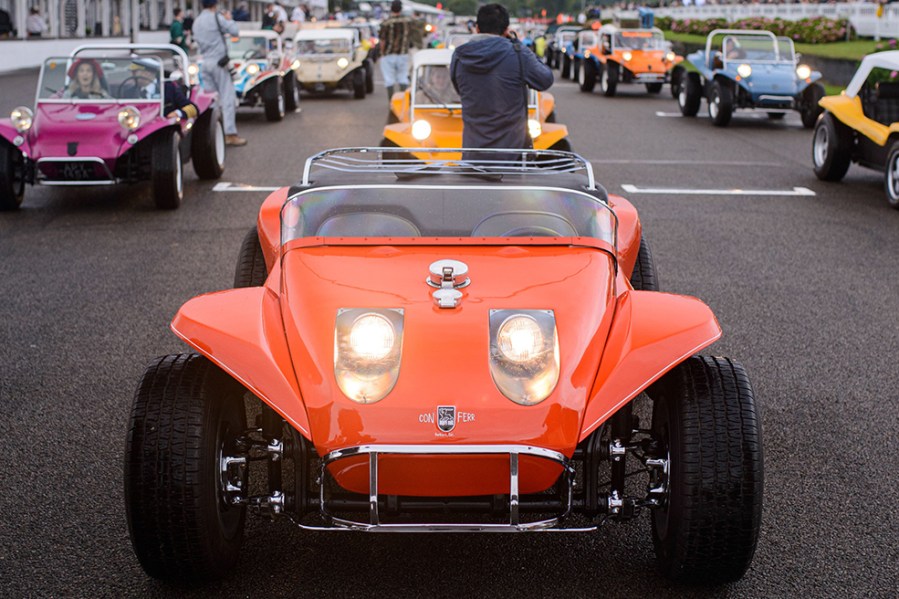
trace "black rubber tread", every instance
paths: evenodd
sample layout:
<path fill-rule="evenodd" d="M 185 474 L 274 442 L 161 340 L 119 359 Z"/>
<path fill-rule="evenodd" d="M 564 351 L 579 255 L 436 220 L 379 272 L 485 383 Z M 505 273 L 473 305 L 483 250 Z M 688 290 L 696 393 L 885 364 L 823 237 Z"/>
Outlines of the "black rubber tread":
<path fill-rule="evenodd" d="M 374 67 L 372 61 L 365 61 L 365 90 L 367 94 L 374 93 L 375 89 L 374 80 Z"/>
<path fill-rule="evenodd" d="M 662 91 L 663 83 L 657 82 L 649 83 L 645 84 L 646 89 L 647 93 L 652 94 L 658 94 Z"/>
<path fill-rule="evenodd" d="M 382 158 L 386 160 L 410 160 L 414 158 L 413 153 L 389 152 L 382 152 Z M 379 147 L 384 148 L 395 148 L 400 147 L 397 144 L 386 138 L 382 138 Z"/>
<path fill-rule="evenodd" d="M 571 65 L 572 61 L 570 57 L 566 54 L 564 54 L 562 60 L 560 74 L 563 79 L 571 79 Z"/>
<path fill-rule="evenodd" d="M 151 160 L 152 170 L 152 185 L 154 201 L 157 208 L 169 210 L 180 208 L 183 197 L 183 167 L 180 154 L 180 134 L 174 130 L 164 130 L 154 135 Z"/>
<path fill-rule="evenodd" d="M 824 112 L 818 119 L 813 137 L 812 150 L 812 162 L 815 174 L 821 180 L 833 182 L 839 181 L 846 175 L 851 163 L 851 131 L 846 125 L 839 121 L 829 112 Z M 825 159 L 821 164 L 817 163 L 815 156 L 815 144 L 818 134 L 818 130 L 822 127 L 826 129 L 827 139 L 827 150 Z"/>
<path fill-rule="evenodd" d="M 285 111 L 294 112 L 299 106 L 299 89 L 295 74 L 293 71 L 289 71 L 283 78 L 283 90 Z"/>
<path fill-rule="evenodd" d="M 554 111 L 550 112 L 545 121 L 548 123 L 556 123 L 556 116 Z"/>
<path fill-rule="evenodd" d="M 216 445 L 220 422 L 229 422 L 228 432 L 241 433 L 246 427 L 243 388 L 205 358 L 195 354 L 179 354 L 157 358 L 147 369 L 135 395 L 130 419 L 125 456 L 125 496 L 126 514 L 132 546 L 143 569 L 152 577 L 168 581 L 193 583 L 224 577 L 236 563 L 241 543 L 246 511 L 245 507 L 229 507 L 227 513 L 229 531 L 220 521 L 217 492 Z"/>
<path fill-rule="evenodd" d="M 673 98 L 677 99 L 679 92 L 682 79 L 685 73 L 685 69 L 678 67 L 672 70 L 670 80 L 670 92 Z"/>
<path fill-rule="evenodd" d="M 823 107 L 820 106 L 818 102 L 824 97 L 825 93 L 824 87 L 819 83 L 816 82 L 808 86 L 803 92 L 800 113 L 801 118 L 804 128 L 810 129 L 814 127 L 818 118 L 823 111 Z"/>
<path fill-rule="evenodd" d="M 606 87 L 602 90 L 604 95 L 607 97 L 614 97 L 616 93 L 619 79 L 619 65 L 613 62 L 608 62 L 602 67 L 600 76 L 606 76 Z"/>
<path fill-rule="evenodd" d="M 695 117 L 700 108 L 702 97 L 702 85 L 700 77 L 697 73 L 685 72 L 682 78 L 678 98 L 678 104 L 683 116 L 690 117 Z"/>
<path fill-rule="evenodd" d="M 208 180 L 220 178 L 224 171 L 224 161 L 226 150 L 224 145 L 222 149 L 223 153 L 221 164 L 216 158 L 216 136 L 219 131 L 224 135 L 221 110 L 217 107 L 209 110 L 198 119 L 192 130 L 191 137 L 191 157 L 194 170 L 199 178 Z"/>
<path fill-rule="evenodd" d="M 254 225 L 246 234 L 241 244 L 234 277 L 234 288 L 257 287 L 264 285 L 268 275 L 266 264 L 257 229 Z"/>
<path fill-rule="evenodd" d="M 755 551 L 761 524 L 763 488 L 763 457 L 761 419 L 756 407 L 750 382 L 742 365 L 727 358 L 692 356 L 679 365 L 651 388 L 649 394 L 654 399 L 653 432 L 668 437 L 671 463 L 670 496 L 666 507 L 653 510 L 652 533 L 658 564 L 664 574 L 675 580 L 688 583 L 719 584 L 739 580 L 749 567 Z"/>
<path fill-rule="evenodd" d="M 645 236 L 641 237 L 637 259 L 630 277 L 630 283 L 635 290 L 659 291 L 660 288 L 652 254 L 650 246 Z"/>
<path fill-rule="evenodd" d="M 709 107 L 709 114 L 712 124 L 718 127 L 724 127 L 728 125 L 733 114 L 733 91 L 730 85 L 720 80 L 716 80 L 711 83 L 709 92 L 708 103 L 710 108 L 717 98 L 718 113 L 713 118 Z"/>
<path fill-rule="evenodd" d="M 354 99 L 364 99 L 366 95 L 365 74 L 363 67 L 358 67 L 353 73 L 352 77 L 353 77 L 352 81 L 353 95 Z"/>
<path fill-rule="evenodd" d="M 892 143 L 889 151 L 884 174 L 884 181 L 886 198 L 890 206 L 895 209 L 899 209 L 899 182 L 899 177 L 896 172 L 899 168 L 898 166 L 894 170 L 894 166 L 899 164 L 899 140 Z"/>
<path fill-rule="evenodd" d="M 779 112 L 768 112 L 766 117 L 770 120 L 783 120 L 785 116 L 785 113 Z"/>
<path fill-rule="evenodd" d="M 280 77 L 275 77 L 266 82 L 263 92 L 263 102 L 266 121 L 275 122 L 281 121 L 284 117 L 286 113 L 281 109 L 284 107 L 283 92 L 283 86 Z"/>
<path fill-rule="evenodd" d="M 25 185 L 24 176 L 24 157 L 20 151 L 4 140 L 0 140 L 0 211 L 10 211 L 18 209 L 23 202 Z"/>
<path fill-rule="evenodd" d="M 579 78 L 578 82 L 580 90 L 583 92 L 592 92 L 595 87 L 597 72 L 596 66 L 592 59 L 584 61 L 583 68 L 579 74 Z"/>

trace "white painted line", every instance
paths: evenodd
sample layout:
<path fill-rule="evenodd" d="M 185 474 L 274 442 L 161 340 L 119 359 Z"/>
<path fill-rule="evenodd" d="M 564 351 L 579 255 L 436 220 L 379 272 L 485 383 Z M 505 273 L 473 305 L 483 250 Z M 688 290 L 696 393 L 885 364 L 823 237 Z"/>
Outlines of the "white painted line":
<path fill-rule="evenodd" d="M 762 113 L 745 111 L 734 112 L 734 118 L 740 119 L 743 118 L 767 119 L 768 118 L 766 113 Z M 673 118 L 677 117 L 688 118 L 683 116 L 680 112 L 670 112 L 656 111 L 655 115 L 658 117 L 669 118 Z M 708 114 L 704 111 L 701 111 L 696 114 L 694 118 L 708 118 Z M 783 112 L 775 110 L 774 112 Z"/>
<path fill-rule="evenodd" d="M 237 183 L 223 182 L 217 182 L 213 188 L 213 192 L 272 192 L 282 188 L 280 187 L 263 187 Z"/>
<path fill-rule="evenodd" d="M 619 159 L 589 158 L 588 161 L 595 164 L 636 164 L 684 166 L 727 166 L 750 167 L 779 168 L 788 168 L 795 169 L 795 165 L 782 163 L 764 162 L 728 161 L 704 160 L 675 160 L 653 159 Z"/>
<path fill-rule="evenodd" d="M 640 188 L 631 184 L 622 184 L 621 187 L 627 193 L 650 194 L 687 195 L 721 195 L 744 196 L 816 196 L 814 191 L 804 187 L 795 187 L 791 190 L 771 190 L 749 189 L 731 188 L 733 189 L 690 189 L 668 188 Z"/>

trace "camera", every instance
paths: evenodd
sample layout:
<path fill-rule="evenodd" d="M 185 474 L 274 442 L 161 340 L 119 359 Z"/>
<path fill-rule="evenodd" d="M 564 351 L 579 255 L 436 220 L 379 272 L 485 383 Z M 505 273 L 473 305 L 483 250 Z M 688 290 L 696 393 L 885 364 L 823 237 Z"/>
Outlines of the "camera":
<path fill-rule="evenodd" d="M 217 61 L 217 65 L 223 68 L 227 68 L 229 67 L 230 59 L 228 55 L 225 55 Z"/>

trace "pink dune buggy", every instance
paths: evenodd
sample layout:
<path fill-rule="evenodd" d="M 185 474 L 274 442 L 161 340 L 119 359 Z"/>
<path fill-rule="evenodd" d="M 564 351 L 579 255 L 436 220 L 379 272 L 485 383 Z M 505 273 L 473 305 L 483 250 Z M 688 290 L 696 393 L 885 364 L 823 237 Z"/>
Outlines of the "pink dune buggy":
<path fill-rule="evenodd" d="M 188 75 L 189 57 L 179 48 L 171 45 L 121 44 L 78 47 L 70 56 L 47 58 L 41 69 L 34 111 L 26 107 L 14 108 L 9 119 L 0 119 L 0 211 L 17 209 L 24 199 L 25 185 L 84 186 L 151 181 L 155 206 L 164 209 L 176 209 L 183 199 L 183 163 L 190 159 L 199 178 L 216 179 L 223 173 L 225 156 L 224 132 L 216 95 L 204 92 Z"/>

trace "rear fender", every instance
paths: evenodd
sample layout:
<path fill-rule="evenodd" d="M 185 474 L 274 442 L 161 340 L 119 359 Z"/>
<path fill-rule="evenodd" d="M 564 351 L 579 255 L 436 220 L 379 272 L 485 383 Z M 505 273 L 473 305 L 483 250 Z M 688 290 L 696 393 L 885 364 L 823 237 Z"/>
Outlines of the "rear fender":
<path fill-rule="evenodd" d="M 625 198 L 615 195 L 609 195 L 609 205 L 614 211 L 618 220 L 617 237 L 618 263 L 620 272 L 624 274 L 625 278 L 629 279 L 633 271 L 639 251 L 640 242 L 642 235 L 642 226 L 636 208 Z"/>
<path fill-rule="evenodd" d="M 542 130 L 540 136 L 533 140 L 534 148 L 539 150 L 551 148 L 554 144 L 564 138 L 568 137 L 568 131 L 566 126 L 552 123 L 544 123 L 540 126 Z"/>
<path fill-rule="evenodd" d="M 183 305 L 172 321 L 171 328 L 176 335 L 238 381 L 278 413 L 304 436 L 311 440 L 307 416 L 291 361 L 280 312 L 278 296 L 270 287 L 253 287 L 211 293 L 194 298 Z"/>
<path fill-rule="evenodd" d="M 217 92 L 212 93 L 206 92 L 198 85 L 191 88 L 190 101 L 198 108 L 198 114 L 202 116 L 218 98 Z"/>
<path fill-rule="evenodd" d="M 721 330 L 711 310 L 697 298 L 649 291 L 626 291 L 619 298 L 596 380 L 586 407 L 580 438 L 582 441 L 619 409 L 638 395 L 676 365 L 716 341 L 721 336 Z"/>

